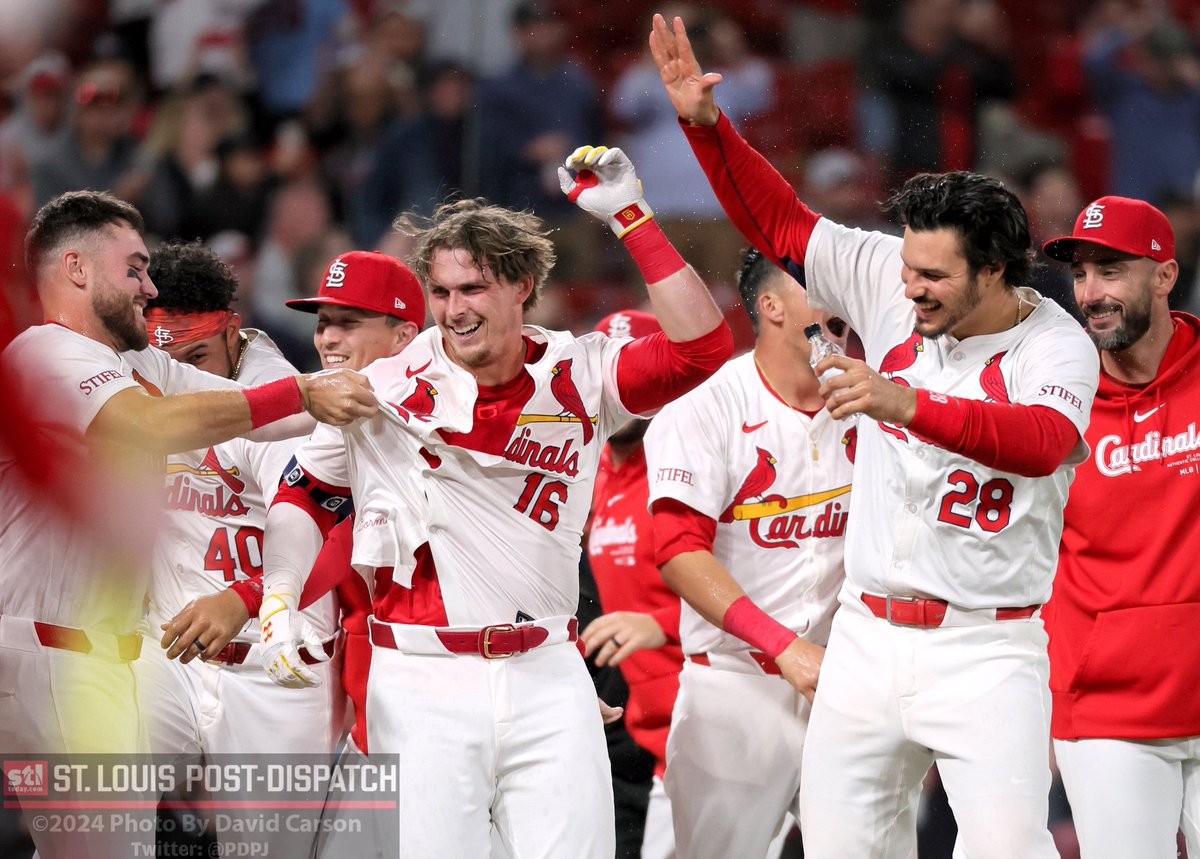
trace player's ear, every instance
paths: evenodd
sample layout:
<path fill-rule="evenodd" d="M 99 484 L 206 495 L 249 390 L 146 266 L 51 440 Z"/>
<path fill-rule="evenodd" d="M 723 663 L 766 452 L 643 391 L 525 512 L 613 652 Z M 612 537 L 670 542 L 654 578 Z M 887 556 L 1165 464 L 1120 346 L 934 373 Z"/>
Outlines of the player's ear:
<path fill-rule="evenodd" d="M 781 323 L 783 318 L 783 308 L 778 296 L 773 292 L 769 291 L 765 291 L 759 294 L 757 301 L 760 318 L 770 321 L 777 324 Z"/>
<path fill-rule="evenodd" d="M 60 258 L 60 264 L 71 282 L 78 287 L 85 287 L 87 280 L 86 261 L 82 253 L 73 250 L 64 252 Z"/>
<path fill-rule="evenodd" d="M 241 329 L 241 320 L 239 315 L 235 311 L 232 315 L 226 327 L 225 333 L 226 339 L 226 345 L 231 355 L 236 356 Z"/>

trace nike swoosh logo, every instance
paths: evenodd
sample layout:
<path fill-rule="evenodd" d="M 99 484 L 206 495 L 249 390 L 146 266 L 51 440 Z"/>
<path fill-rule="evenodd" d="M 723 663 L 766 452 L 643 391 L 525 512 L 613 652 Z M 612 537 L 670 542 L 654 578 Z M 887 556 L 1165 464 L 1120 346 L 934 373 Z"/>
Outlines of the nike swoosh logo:
<path fill-rule="evenodd" d="M 1133 416 L 1133 421 L 1136 423 L 1140 423 L 1146 420 L 1162 408 L 1162 403 L 1149 411 L 1143 414 L 1135 412 Z"/>
<path fill-rule="evenodd" d="M 405 371 L 407 378 L 411 378 L 416 375 L 426 370 L 431 365 L 432 361 L 431 359 L 420 367 L 415 369 L 410 366 Z"/>
<path fill-rule="evenodd" d="M 743 423 L 742 430 L 745 433 L 751 433 L 764 426 L 769 422 L 765 420 L 757 424 L 752 425 L 748 423 Z"/>
<path fill-rule="evenodd" d="M 607 502 L 606 506 L 610 507 L 615 504 L 624 497 L 624 493 L 621 493 L 614 496 Z"/>

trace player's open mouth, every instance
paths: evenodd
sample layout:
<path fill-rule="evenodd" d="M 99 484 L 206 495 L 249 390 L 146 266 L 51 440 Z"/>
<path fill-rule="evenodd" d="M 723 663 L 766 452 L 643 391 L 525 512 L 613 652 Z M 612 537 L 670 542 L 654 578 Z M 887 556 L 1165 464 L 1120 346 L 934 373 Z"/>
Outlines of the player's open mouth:
<path fill-rule="evenodd" d="M 342 364 L 349 360 L 349 357 L 345 355 L 335 354 L 327 354 L 322 357 L 325 364 L 330 366 Z"/>
<path fill-rule="evenodd" d="M 1110 304 L 1104 305 L 1091 306 L 1085 309 L 1085 316 L 1089 323 L 1098 323 L 1102 324 L 1108 320 L 1118 318 L 1121 312 L 1119 307 L 1115 305 Z"/>
<path fill-rule="evenodd" d="M 482 321 L 480 321 L 471 326 L 465 328 L 449 326 L 449 330 L 459 338 L 465 338 L 469 337 L 477 331 L 482 326 Z"/>
<path fill-rule="evenodd" d="M 922 302 L 920 303 L 914 303 L 914 307 L 917 314 L 922 317 L 926 317 L 942 309 L 942 304 L 939 302 Z"/>

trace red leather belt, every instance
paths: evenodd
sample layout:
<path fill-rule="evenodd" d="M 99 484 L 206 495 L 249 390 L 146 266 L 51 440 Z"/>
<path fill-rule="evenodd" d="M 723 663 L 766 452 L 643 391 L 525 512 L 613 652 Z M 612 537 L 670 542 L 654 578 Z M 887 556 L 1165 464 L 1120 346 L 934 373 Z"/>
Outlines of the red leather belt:
<path fill-rule="evenodd" d="M 435 635 L 448 652 L 456 654 L 477 654 L 486 659 L 506 658 L 532 650 L 542 644 L 549 636 L 549 632 L 540 626 L 529 624 L 518 625 L 498 624 L 476 630 L 460 631 L 436 629 Z M 374 645 L 395 649 L 399 649 L 391 628 L 385 624 L 373 624 L 371 628 L 371 640 Z M 578 621 L 572 618 L 568 624 L 568 641 L 576 641 L 578 637 Z"/>
<path fill-rule="evenodd" d="M 215 654 L 203 657 L 205 662 L 233 665 L 242 665 L 246 660 L 253 645 L 243 642 L 233 642 Z M 306 648 L 300 647 L 299 652 L 300 658 L 305 664 L 312 665 L 319 664 L 321 660 L 317 659 L 310 654 Z M 327 656 L 332 657 L 335 651 L 336 639 L 332 639 L 323 643 L 323 648 Z"/>
<path fill-rule="evenodd" d="M 940 627 L 945 618 L 949 603 L 945 601 L 927 598 L 888 596 L 884 597 L 863 593 L 861 597 L 862 601 L 872 612 L 875 616 L 896 625 L 924 628 L 933 628 Z M 994 613 L 998 621 L 1025 619 L 1032 617 L 1041 607 L 1039 604 L 1030 606 L 997 608 Z"/>
<path fill-rule="evenodd" d="M 86 654 L 92 652 L 94 646 L 85 630 L 41 622 L 34 622 L 35 631 L 40 643 L 44 646 Z M 114 635 L 119 659 L 124 662 L 134 662 L 140 655 L 143 638 L 139 635 Z"/>
<path fill-rule="evenodd" d="M 775 661 L 765 654 L 757 651 L 749 651 L 748 654 L 759 666 L 765 673 L 770 675 L 781 676 L 781 670 Z M 688 655 L 687 659 L 693 663 L 705 666 L 711 666 L 711 662 L 709 656 L 705 653 Z"/>

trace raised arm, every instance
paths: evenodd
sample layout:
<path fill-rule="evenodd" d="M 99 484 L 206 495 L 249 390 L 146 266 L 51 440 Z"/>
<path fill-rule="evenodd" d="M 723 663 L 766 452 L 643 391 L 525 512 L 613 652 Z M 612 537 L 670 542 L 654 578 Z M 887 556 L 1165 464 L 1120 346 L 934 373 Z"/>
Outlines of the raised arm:
<path fill-rule="evenodd" d="M 655 15 L 650 41 L 651 50 L 667 94 L 681 120 L 683 131 L 727 216 L 751 244 L 802 284 L 806 283 L 803 267 L 808 241 L 820 215 L 809 209 L 797 196 L 790 184 L 756 151 L 738 133 L 716 105 L 712 89 L 722 80 L 719 74 L 703 73 L 690 45 L 682 20 L 676 17 L 670 27 L 661 15 Z"/>

